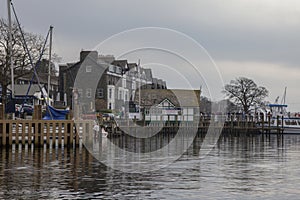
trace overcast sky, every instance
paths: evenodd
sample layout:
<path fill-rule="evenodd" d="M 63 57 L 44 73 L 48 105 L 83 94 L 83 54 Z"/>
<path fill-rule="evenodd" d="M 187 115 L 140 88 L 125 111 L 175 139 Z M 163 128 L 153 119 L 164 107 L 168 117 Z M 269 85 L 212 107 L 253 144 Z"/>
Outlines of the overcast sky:
<path fill-rule="evenodd" d="M 51 23 L 54 27 L 54 51 L 62 57 L 64 62 L 69 62 L 78 60 L 80 49 L 94 49 L 98 44 L 111 36 L 130 29 L 145 27 L 160 27 L 174 30 L 187 35 L 205 48 L 216 64 L 225 83 L 239 76 L 251 78 L 258 84 L 266 87 L 270 92 L 269 101 L 273 102 L 277 96 L 282 96 L 285 86 L 287 86 L 287 100 L 291 111 L 300 111 L 300 94 L 299 90 L 300 80 L 300 1 L 296 0 L 209 0 L 181 1 L 171 0 L 157 1 L 153 0 L 149 1 L 132 0 L 128 1 L 101 0 L 53 0 L 49 1 L 43 0 L 13 0 L 14 4 L 18 13 L 19 18 L 25 30 L 45 35 Z M 169 81 L 172 87 L 176 87 L 174 75 L 170 75 L 167 70 L 156 70 L 154 74 Z M 7 18 L 6 0 L 1 0 L 0 10 L 1 16 Z M 203 80 L 215 80 L 215 75 L 204 74 Z M 113 54 L 107 49 L 98 49 L 100 54 Z M 190 62 L 200 65 L 207 60 L 202 60 L 194 59 Z M 122 47 L 135 42 L 130 40 L 122 42 Z M 187 54 L 196 53 L 189 49 L 185 49 Z M 131 62 L 136 62 L 136 58 L 131 58 Z M 210 90 L 220 90 L 211 86 Z"/>

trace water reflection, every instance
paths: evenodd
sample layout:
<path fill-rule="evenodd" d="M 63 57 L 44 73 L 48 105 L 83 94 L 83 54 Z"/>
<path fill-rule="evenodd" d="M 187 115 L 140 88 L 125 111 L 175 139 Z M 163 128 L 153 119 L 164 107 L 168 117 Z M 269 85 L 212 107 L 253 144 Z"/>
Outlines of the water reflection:
<path fill-rule="evenodd" d="M 228 198 L 243 199 L 263 198 L 282 199 L 295 199 L 299 198 L 300 176 L 299 160 L 300 152 L 300 136 L 287 135 L 283 139 L 274 135 L 266 137 L 258 136 L 236 137 L 230 136 L 222 137 L 212 152 L 203 159 L 199 159 L 199 150 L 204 137 L 197 136 L 190 147 L 177 161 L 166 168 L 141 174 L 124 173 L 107 167 L 96 160 L 84 147 L 76 148 L 35 148 L 31 146 L 15 146 L 0 151 L 0 199 L 21 199 L 40 199 L 44 198 L 51 199 L 89 199 L 93 198 L 108 199 L 204 199 L 224 199 Z M 136 140 L 121 137 L 113 139 L 115 144 L 122 146 L 134 146 L 143 150 L 157 144 L 159 139 L 163 144 L 171 138 L 165 137 L 156 139 L 154 144 L 150 144 L 146 147 Z M 101 145 L 95 148 L 103 148 L 105 144 L 101 139 Z"/>

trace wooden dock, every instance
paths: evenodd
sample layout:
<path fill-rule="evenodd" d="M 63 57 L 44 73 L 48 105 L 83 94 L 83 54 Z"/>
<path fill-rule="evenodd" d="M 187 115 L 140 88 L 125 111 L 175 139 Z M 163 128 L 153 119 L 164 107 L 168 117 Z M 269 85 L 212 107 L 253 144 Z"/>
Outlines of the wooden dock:
<path fill-rule="evenodd" d="M 275 133 L 279 134 L 283 134 L 283 127 L 278 125 L 277 127 L 271 126 L 271 116 L 268 116 L 266 120 L 263 118 L 256 118 L 252 116 L 236 117 L 237 118 L 232 117 L 228 118 L 223 124 L 218 121 L 213 120 L 215 116 L 211 116 L 207 117 L 199 117 L 198 123 L 194 121 L 195 122 L 163 122 L 163 121 L 147 123 L 148 122 L 138 122 L 132 126 L 129 125 L 128 121 L 124 120 L 118 120 L 118 126 L 113 129 L 109 130 L 109 134 L 111 137 L 118 136 L 125 134 L 129 131 L 133 133 L 138 133 L 141 128 L 146 132 L 152 132 L 160 129 L 160 133 L 168 134 L 169 133 L 176 133 L 180 128 L 186 131 L 187 133 L 191 131 L 197 131 L 198 134 L 206 134 L 209 128 L 222 129 L 222 133 L 227 134 L 261 134 L 259 133 L 266 134 Z M 276 120 L 280 121 L 284 119 L 279 117 L 278 116 Z"/>
<path fill-rule="evenodd" d="M 87 141 L 93 138 L 93 120 L 79 120 L 75 122 L 72 120 L 4 120 L 0 120 L 0 147 L 6 146 L 10 146 L 13 144 L 27 144 L 37 146 L 44 146 L 45 143 L 47 146 L 68 147 L 79 146 L 80 140 Z M 279 126 L 275 127 L 271 127 L 271 120 L 270 116 L 267 121 L 255 119 L 251 117 L 240 119 L 238 118 L 227 121 L 223 124 L 214 120 L 211 118 L 200 118 L 198 122 L 170 122 L 148 123 L 139 124 L 138 122 L 132 126 L 128 126 L 128 122 L 124 121 L 119 124 L 109 131 L 109 137 L 115 137 L 125 135 L 129 132 L 133 135 L 139 136 L 142 131 L 145 136 L 149 135 L 151 138 L 151 134 L 156 131 L 161 134 L 176 134 L 179 129 L 183 130 L 187 134 L 197 131 L 197 134 L 206 134 L 209 128 L 222 129 L 222 134 L 235 135 L 245 135 L 262 133 L 263 134 L 268 134 L 272 133 L 283 134 L 283 127 Z M 277 120 L 283 120 L 278 117 Z"/>

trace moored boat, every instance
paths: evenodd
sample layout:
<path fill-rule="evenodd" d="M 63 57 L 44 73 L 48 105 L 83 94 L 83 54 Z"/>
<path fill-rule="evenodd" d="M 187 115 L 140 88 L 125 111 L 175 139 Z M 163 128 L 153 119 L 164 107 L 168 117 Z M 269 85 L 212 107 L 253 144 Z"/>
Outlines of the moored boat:
<path fill-rule="evenodd" d="M 300 134 L 300 118 L 295 116 L 293 116 L 286 110 L 288 106 L 285 104 L 269 104 L 269 106 L 270 110 L 269 115 L 271 115 L 270 122 L 270 127 L 274 129 L 271 129 L 271 133 L 276 133 L 279 131 L 275 128 L 281 128 L 283 134 Z"/>

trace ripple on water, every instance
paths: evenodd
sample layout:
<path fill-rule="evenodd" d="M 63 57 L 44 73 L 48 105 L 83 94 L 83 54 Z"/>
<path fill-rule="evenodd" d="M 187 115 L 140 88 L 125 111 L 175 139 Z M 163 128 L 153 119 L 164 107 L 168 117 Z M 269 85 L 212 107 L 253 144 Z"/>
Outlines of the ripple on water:
<path fill-rule="evenodd" d="M 201 142 L 196 140 L 188 151 L 174 163 L 160 170 L 138 174 L 131 174 L 113 170 L 94 159 L 84 148 L 51 150 L 28 148 L 19 149 L 18 153 L 23 156 L 16 156 L 16 149 L 0 149 L 0 199 L 11 199 L 15 198 L 32 199 L 260 199 L 299 199 L 300 175 L 299 161 L 300 155 L 300 136 L 285 136 L 283 142 L 278 142 L 276 136 L 271 135 L 270 139 L 259 136 L 238 138 L 234 137 L 222 138 L 214 149 L 205 157 L 200 159 L 197 150 Z"/>

